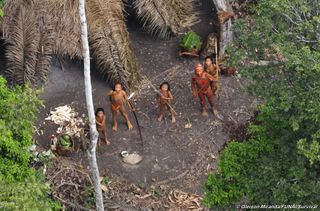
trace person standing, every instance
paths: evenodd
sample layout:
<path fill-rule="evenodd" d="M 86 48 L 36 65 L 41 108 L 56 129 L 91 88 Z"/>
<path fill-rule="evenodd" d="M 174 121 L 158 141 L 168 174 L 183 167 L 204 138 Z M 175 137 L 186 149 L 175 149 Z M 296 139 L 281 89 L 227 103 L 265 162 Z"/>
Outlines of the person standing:
<path fill-rule="evenodd" d="M 213 63 L 213 59 L 209 56 L 205 58 L 205 71 L 210 74 L 214 78 L 210 85 L 213 92 L 216 97 L 219 95 L 220 89 L 219 69 L 215 63 Z"/>
<path fill-rule="evenodd" d="M 211 87 L 210 82 L 214 81 L 214 77 L 208 73 L 204 71 L 204 69 L 202 65 L 198 63 L 198 64 L 195 65 L 195 74 L 192 78 L 191 83 L 192 92 L 194 100 L 196 100 L 197 95 L 199 97 L 202 110 L 201 114 L 204 116 L 208 116 L 205 105 L 205 99 L 206 97 L 208 101 L 211 106 L 213 114 L 216 116 L 218 115 L 218 112 L 214 104 L 213 93 Z"/>

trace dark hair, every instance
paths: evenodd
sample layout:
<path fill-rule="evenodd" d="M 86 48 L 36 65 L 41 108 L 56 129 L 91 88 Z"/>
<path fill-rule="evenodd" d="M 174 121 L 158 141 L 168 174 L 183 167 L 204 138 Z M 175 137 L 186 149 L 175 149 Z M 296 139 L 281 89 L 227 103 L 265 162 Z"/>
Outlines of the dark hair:
<path fill-rule="evenodd" d="M 118 81 L 114 83 L 113 91 L 115 91 L 116 84 L 117 86 L 118 84 L 121 85 L 122 90 L 123 88 L 123 84 L 122 86 L 121 82 Z"/>
<path fill-rule="evenodd" d="M 163 85 L 167 85 L 168 87 L 168 91 L 170 91 L 170 87 L 169 83 L 165 81 L 166 82 L 164 82 L 160 85 L 160 89 L 161 89 Z"/>
<path fill-rule="evenodd" d="M 210 59 L 213 63 L 213 58 L 211 56 L 207 56 L 206 58 L 205 56 L 205 60 Z"/>
<path fill-rule="evenodd" d="M 100 111 L 104 113 L 102 114 L 105 114 L 105 112 L 103 108 L 97 108 L 96 112 L 95 113 L 96 117 L 97 115 Z"/>

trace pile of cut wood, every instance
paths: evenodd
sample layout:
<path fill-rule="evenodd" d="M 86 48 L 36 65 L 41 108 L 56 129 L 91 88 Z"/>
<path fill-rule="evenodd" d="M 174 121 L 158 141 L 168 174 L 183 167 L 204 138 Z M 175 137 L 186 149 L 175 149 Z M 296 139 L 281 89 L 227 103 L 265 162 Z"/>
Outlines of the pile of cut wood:
<path fill-rule="evenodd" d="M 82 117 L 79 117 L 78 113 L 68 105 L 67 105 L 57 107 L 52 111 L 50 111 L 50 116 L 49 116 L 44 120 L 50 120 L 52 121 L 59 126 L 56 132 L 59 134 L 66 134 L 70 136 L 80 137 L 80 134 L 82 130 L 85 123 Z"/>

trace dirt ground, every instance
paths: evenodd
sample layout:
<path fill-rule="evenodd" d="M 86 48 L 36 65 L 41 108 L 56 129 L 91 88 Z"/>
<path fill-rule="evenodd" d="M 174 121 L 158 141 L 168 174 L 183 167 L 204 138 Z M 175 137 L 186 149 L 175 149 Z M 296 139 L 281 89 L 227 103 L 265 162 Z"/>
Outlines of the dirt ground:
<path fill-rule="evenodd" d="M 158 40 L 148 35 L 133 21 L 129 21 L 128 25 L 134 51 L 137 56 L 145 78 L 142 82 L 140 89 L 133 98 L 141 128 L 143 137 L 143 149 L 132 113 L 130 118 L 134 124 L 134 130 L 128 131 L 123 119 L 119 117 L 118 132 L 111 132 L 111 121 L 110 104 L 105 94 L 110 90 L 109 85 L 92 69 L 93 96 L 95 108 L 102 107 L 107 111 L 107 117 L 108 139 L 111 140 L 111 145 L 102 144 L 97 152 L 100 174 L 104 176 L 112 174 L 135 184 L 143 183 L 146 187 L 161 185 L 167 185 L 171 188 L 177 188 L 181 190 L 201 195 L 203 191 L 202 187 L 208 173 L 215 170 L 218 153 L 229 139 L 228 134 L 224 131 L 224 127 L 227 122 L 232 122 L 238 125 L 247 121 L 251 116 L 256 101 L 243 90 L 244 81 L 235 77 L 221 77 L 221 95 L 217 102 L 218 110 L 224 118 L 222 121 L 214 117 L 207 106 L 209 117 L 200 116 L 200 107 L 199 100 L 194 104 L 191 93 L 190 81 L 195 63 L 201 61 L 197 58 L 177 57 L 178 45 L 181 36 L 168 40 Z M 42 130 L 43 134 L 35 137 L 44 148 L 49 148 L 49 136 L 54 134 L 57 126 L 44 120 L 52 109 L 58 106 L 70 104 L 81 114 L 86 114 L 82 66 L 80 62 L 63 59 L 61 64 L 56 58 L 49 77 L 49 82 L 45 85 L 42 97 L 45 106 L 38 115 L 37 126 L 38 130 Z M 159 84 L 164 81 L 169 81 L 174 97 L 174 108 L 178 114 L 176 123 L 171 124 L 168 112 L 163 122 L 157 122 L 158 109 L 156 104 L 155 93 L 152 87 L 158 88 Z M 191 28 L 204 38 L 211 32 L 216 30 L 213 25 L 212 4 L 207 3 L 199 5 L 201 21 Z M 119 154 L 123 149 L 132 152 L 136 151 L 143 156 L 143 160 L 139 165 L 132 167 L 123 163 Z M 87 169 L 86 153 L 79 151 L 72 154 L 68 159 Z M 192 128 L 184 128 L 188 121 L 192 124 Z"/>

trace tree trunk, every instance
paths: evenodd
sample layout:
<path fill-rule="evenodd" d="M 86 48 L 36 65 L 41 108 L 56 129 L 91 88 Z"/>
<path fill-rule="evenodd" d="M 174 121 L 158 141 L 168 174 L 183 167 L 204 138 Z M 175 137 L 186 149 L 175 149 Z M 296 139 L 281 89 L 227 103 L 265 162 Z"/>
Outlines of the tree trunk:
<path fill-rule="evenodd" d="M 79 0 L 79 10 L 81 26 L 81 37 L 83 50 L 84 68 L 84 74 L 85 94 L 89 120 L 90 130 L 90 139 L 91 143 L 88 151 L 88 155 L 91 174 L 95 192 L 96 202 L 96 209 L 99 211 L 103 211 L 104 209 L 102 192 L 100 183 L 99 178 L 99 172 L 96 157 L 96 148 L 98 137 L 98 133 L 96 127 L 96 123 L 93 104 L 92 91 L 90 71 L 90 57 L 88 39 L 88 34 L 86 18 L 85 11 L 85 0 Z"/>
<path fill-rule="evenodd" d="M 219 49 L 219 57 L 222 59 L 224 56 L 227 45 L 231 42 L 233 38 L 232 27 L 232 22 L 230 18 L 228 18 L 225 22 L 221 22 L 221 20 L 219 17 L 220 29 Z M 231 5 L 229 4 L 229 0 L 213 0 L 213 2 L 215 6 L 218 13 L 220 12 L 224 12 L 233 13 L 233 11 Z"/>

